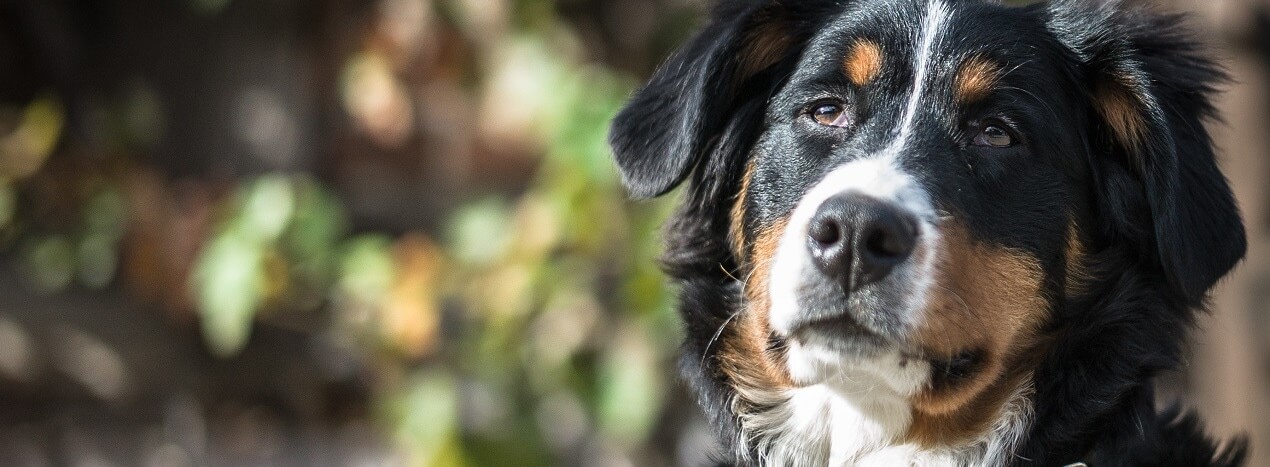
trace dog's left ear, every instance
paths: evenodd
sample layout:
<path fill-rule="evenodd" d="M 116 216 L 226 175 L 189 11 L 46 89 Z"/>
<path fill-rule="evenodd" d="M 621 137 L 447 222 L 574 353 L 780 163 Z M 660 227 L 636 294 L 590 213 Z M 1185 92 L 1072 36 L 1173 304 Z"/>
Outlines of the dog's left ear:
<path fill-rule="evenodd" d="M 1152 225 L 1150 231 L 1161 268 L 1173 288 L 1182 292 L 1186 301 L 1197 305 L 1219 278 L 1226 274 L 1245 254 L 1246 239 L 1242 221 L 1227 181 L 1217 166 L 1212 143 L 1203 122 L 1215 114 L 1210 98 L 1216 85 L 1226 79 L 1220 67 L 1202 55 L 1202 47 L 1186 35 L 1179 15 L 1161 15 L 1124 7 L 1115 2 L 1093 4 L 1080 1 L 1062 1 L 1052 6 L 1051 30 L 1073 50 L 1086 69 L 1084 74 L 1092 89 L 1091 101 L 1095 114 L 1125 165 L 1141 180 Z"/>
<path fill-rule="evenodd" d="M 625 187 L 634 198 L 649 198 L 666 193 L 687 178 L 694 167 L 701 163 L 712 141 L 720 137 L 743 104 L 742 98 L 766 100 L 764 86 L 781 77 L 772 71 L 775 64 L 797 56 L 823 19 L 832 16 L 823 12 L 842 8 L 842 2 L 831 0 L 802 0 L 791 2 L 776 0 L 735 0 L 722 2 L 712 11 L 710 22 L 657 70 L 642 89 L 636 92 L 612 122 L 609 138 Z"/>

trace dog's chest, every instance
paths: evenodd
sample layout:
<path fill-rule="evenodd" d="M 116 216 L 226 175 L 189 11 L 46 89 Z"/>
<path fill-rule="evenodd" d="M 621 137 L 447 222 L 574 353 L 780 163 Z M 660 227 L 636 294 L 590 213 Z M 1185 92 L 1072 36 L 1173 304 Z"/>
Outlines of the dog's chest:
<path fill-rule="evenodd" d="M 883 397 L 848 401 L 826 388 L 815 386 L 789 391 L 784 402 L 767 411 L 745 417 L 746 430 L 757 435 L 751 440 L 765 456 L 765 465 L 829 466 L 949 466 L 961 464 L 959 457 L 950 452 L 940 453 L 924 450 L 913 444 L 899 443 L 910 423 L 910 407 L 901 399 Z"/>
<path fill-rule="evenodd" d="M 1028 410 L 1019 404 L 1023 400 L 1021 395 L 1006 407 L 996 425 L 980 440 L 958 448 L 928 449 L 903 441 L 911 421 L 911 407 L 901 398 L 855 398 L 849 400 L 821 385 L 789 391 L 784 396 L 784 402 L 766 411 L 743 416 L 746 431 L 753 435 L 749 441 L 763 457 L 763 465 L 814 466 L 945 466 L 994 465 L 999 463 L 999 457 L 1011 451 L 1013 443 L 1026 424 Z"/>

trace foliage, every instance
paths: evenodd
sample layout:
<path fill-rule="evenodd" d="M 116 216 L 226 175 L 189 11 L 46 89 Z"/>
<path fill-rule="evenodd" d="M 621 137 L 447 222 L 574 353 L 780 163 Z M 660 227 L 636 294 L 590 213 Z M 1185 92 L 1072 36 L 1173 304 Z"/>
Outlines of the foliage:
<path fill-rule="evenodd" d="M 160 137 L 162 105 L 156 93 L 143 88 L 112 110 L 125 125 L 108 125 L 109 147 L 124 149 L 85 162 L 56 159 L 65 121 L 61 100 L 51 94 L 25 104 L 0 147 L 0 252 L 14 251 L 32 289 L 49 295 L 75 289 L 125 288 L 140 302 L 177 313 L 193 311 L 208 352 L 226 359 L 245 351 L 257 327 L 299 320 L 312 340 L 329 340 L 369 362 L 373 395 L 371 415 L 410 465 L 510 465 L 599 462 L 619 458 L 645 463 L 673 389 L 669 367 L 680 329 L 670 309 L 667 285 L 654 263 L 659 247 L 657 228 L 670 202 L 630 202 L 624 196 L 605 141 L 608 122 L 632 88 L 634 80 L 585 58 L 581 39 L 539 2 L 494 2 L 509 9 L 500 16 L 471 1 L 429 2 L 381 1 L 382 22 L 395 14 L 414 15 L 441 31 L 419 32 L 401 41 L 424 42 L 457 31 L 474 54 L 454 90 L 482 103 L 481 139 L 516 146 L 538 158 L 522 189 L 466 192 L 435 227 L 392 232 L 361 228 L 339 185 L 306 171 L 268 171 L 244 177 L 173 179 L 134 154 Z M 403 68 L 403 44 L 372 42 L 344 60 L 338 83 L 343 114 L 374 146 L 399 149 L 411 137 L 408 122 L 425 118 Z M 229 2 L 195 3 L 200 14 L 217 15 Z"/>

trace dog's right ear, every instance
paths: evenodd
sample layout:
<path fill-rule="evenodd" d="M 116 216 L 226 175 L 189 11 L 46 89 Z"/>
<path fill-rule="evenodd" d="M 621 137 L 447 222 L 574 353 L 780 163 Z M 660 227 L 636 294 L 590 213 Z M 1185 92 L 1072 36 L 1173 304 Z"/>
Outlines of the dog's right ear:
<path fill-rule="evenodd" d="M 1143 245 L 1155 250 L 1147 254 L 1155 257 L 1168 283 L 1193 307 L 1201 304 L 1209 289 L 1245 255 L 1247 241 L 1238 206 L 1217 162 L 1212 141 L 1203 123 L 1215 113 L 1211 97 L 1226 77 L 1219 66 L 1204 55 L 1204 48 L 1185 30 L 1181 16 L 1156 14 L 1111 2 L 1105 3 L 1094 0 L 1071 0 L 1052 4 L 1051 28 L 1080 60 L 1092 87 L 1090 98 L 1102 130 L 1113 148 L 1108 154 L 1138 177 L 1142 185 L 1142 203 L 1151 220 L 1148 228 L 1128 224 L 1127 216 L 1119 228 L 1123 232 L 1145 231 Z"/>
<path fill-rule="evenodd" d="M 817 17 L 813 10 L 835 2 L 805 0 L 794 2 L 775 0 L 724 2 L 714 10 L 710 24 L 698 33 L 655 72 L 646 85 L 635 94 L 613 121 L 609 136 L 623 183 L 633 198 L 651 198 L 668 192 L 685 179 L 707 151 L 709 142 L 723 131 L 731 114 L 741 102 L 738 98 L 752 79 L 793 54 L 799 54 L 815 28 L 804 19 Z"/>

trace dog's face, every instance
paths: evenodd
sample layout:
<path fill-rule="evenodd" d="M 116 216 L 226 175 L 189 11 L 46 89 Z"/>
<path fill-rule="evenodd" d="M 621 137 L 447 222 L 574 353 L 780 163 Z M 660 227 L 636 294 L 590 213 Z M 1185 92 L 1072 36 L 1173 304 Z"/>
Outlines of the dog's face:
<path fill-rule="evenodd" d="M 713 366 L 743 399 L 762 399 L 759 393 L 821 385 L 844 394 L 905 400 L 909 435 L 928 444 L 972 436 L 988 427 L 1005 401 L 1023 387 L 1071 315 L 1070 305 L 1088 298 L 1106 272 L 1097 270 L 1095 255 L 1131 256 L 1158 289 L 1192 305 L 1243 253 L 1243 235 L 1231 196 L 1217 168 L 1200 120 L 1210 109 L 1203 98 L 1217 74 L 1184 44 L 1111 7 L 1070 4 L 1021 8 L 952 0 L 859 0 L 851 2 L 727 2 L 715 12 L 716 21 L 658 72 L 615 121 L 612 141 L 627 187 L 638 196 L 660 195 L 688 177 L 692 180 L 683 209 L 674 221 L 668 262 L 679 279 L 694 280 L 722 268 L 738 282 L 739 310 L 684 311 L 690 332 L 711 338 L 690 350 L 713 358 Z"/>
<path fill-rule="evenodd" d="M 941 413 L 963 404 L 1005 374 L 1008 364 L 1024 364 L 1068 278 L 1067 260 L 1079 254 L 1079 219 L 1090 217 L 1083 194 L 1089 190 L 1082 135 L 1060 122 L 1079 122 L 1081 96 L 1064 91 L 1062 61 L 1042 58 L 1057 51 L 1056 44 L 1029 31 L 1044 30 L 1037 17 L 991 6 L 955 7 L 938 3 L 894 2 L 883 7 L 852 8 L 818 32 L 786 81 L 764 109 L 765 125 L 746 164 L 730 216 L 734 252 L 747 267 L 746 295 L 752 306 L 746 323 L 763 336 L 791 385 L 828 384 L 877 386 L 907 396 L 930 412 Z"/>

